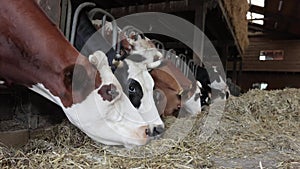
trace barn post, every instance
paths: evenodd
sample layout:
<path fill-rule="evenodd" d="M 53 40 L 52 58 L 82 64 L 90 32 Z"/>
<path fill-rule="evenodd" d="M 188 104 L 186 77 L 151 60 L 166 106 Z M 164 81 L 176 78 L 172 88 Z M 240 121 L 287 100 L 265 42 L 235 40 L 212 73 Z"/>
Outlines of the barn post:
<path fill-rule="evenodd" d="M 227 64 L 229 52 L 229 45 L 226 43 L 225 42 L 222 46 L 221 50 L 221 54 L 220 56 L 222 57 L 220 57 L 223 67 L 225 73 L 227 73 Z"/>
<path fill-rule="evenodd" d="M 232 78 L 232 82 L 236 84 L 237 82 L 237 57 L 235 54 L 233 57 L 233 67 Z"/>
<path fill-rule="evenodd" d="M 194 49 L 198 49 L 200 56 L 197 56 L 194 52 L 193 56 L 193 60 L 195 64 L 201 65 L 202 63 L 203 58 L 204 44 L 205 43 L 204 40 L 205 24 L 207 9 L 207 4 L 206 0 L 197 0 L 199 1 L 195 1 L 195 20 L 194 24 L 204 33 L 199 36 L 202 38 L 198 39 L 194 38 L 193 41 L 193 45 Z M 194 37 L 196 37 L 196 31 L 193 33 L 195 34 Z M 200 46 L 195 45 L 197 44 L 200 44 Z"/>
<path fill-rule="evenodd" d="M 243 62 L 242 57 L 239 57 L 239 71 L 238 72 L 236 84 L 239 85 L 241 85 L 239 83 L 241 82 L 239 81 L 241 76 L 242 76 L 242 74 Z"/>

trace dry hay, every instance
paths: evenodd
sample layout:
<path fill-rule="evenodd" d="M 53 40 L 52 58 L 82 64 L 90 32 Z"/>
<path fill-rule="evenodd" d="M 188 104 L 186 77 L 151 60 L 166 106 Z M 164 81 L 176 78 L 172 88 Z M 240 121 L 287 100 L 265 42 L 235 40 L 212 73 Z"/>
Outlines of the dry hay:
<path fill-rule="evenodd" d="M 223 0 L 224 7 L 231 21 L 234 31 L 236 35 L 237 40 L 240 46 L 242 51 L 245 51 L 249 44 L 248 33 L 248 22 L 246 18 L 247 10 L 248 12 L 249 6 L 247 0 Z"/>
<path fill-rule="evenodd" d="M 240 97 L 232 97 L 227 102 L 225 111 L 222 115 L 218 127 L 208 140 L 203 142 L 198 136 L 204 131 L 200 130 L 211 112 L 205 111 L 196 118 L 188 118 L 176 119 L 172 117 L 165 119 L 166 124 L 169 128 L 166 133 L 163 139 L 155 140 L 146 146 L 136 147 L 129 149 L 116 146 L 107 146 L 100 144 L 94 142 L 76 128 L 66 121 L 59 125 L 54 127 L 45 134 L 41 134 L 40 138 L 32 140 L 24 147 L 20 149 L 16 149 L 0 147 L 0 164 L 1 168 L 182 168 L 259 168 L 259 166 L 269 168 L 300 168 L 300 125 L 299 121 L 300 103 L 300 89 L 283 89 L 285 90 L 264 91 L 252 90 Z"/>

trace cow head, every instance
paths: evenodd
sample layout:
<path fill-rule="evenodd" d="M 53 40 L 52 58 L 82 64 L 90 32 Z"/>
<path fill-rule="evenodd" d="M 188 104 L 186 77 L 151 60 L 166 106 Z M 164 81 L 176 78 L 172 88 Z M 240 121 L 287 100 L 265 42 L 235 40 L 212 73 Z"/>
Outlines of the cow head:
<path fill-rule="evenodd" d="M 153 98 L 153 94 L 154 82 L 152 78 L 147 69 L 147 65 L 143 64 L 145 59 L 143 56 L 137 55 L 131 55 L 122 61 L 118 61 L 117 65 L 117 69 L 115 71 L 115 75 L 121 84 L 125 93 L 129 98 L 134 107 L 139 111 L 145 121 L 149 124 L 150 128 L 150 135 L 155 137 L 160 135 L 163 131 L 164 127 L 164 123 L 162 121 L 160 117 Z"/>
<path fill-rule="evenodd" d="M 130 50 L 130 54 L 137 54 L 142 56 L 146 59 L 142 62 L 147 64 L 147 68 L 150 69 L 152 69 L 158 67 L 161 63 L 162 58 L 163 60 L 163 56 L 161 52 L 157 49 L 152 41 L 143 35 L 141 34 L 130 33 L 127 39 L 129 43 L 131 46 L 132 50 Z"/>
<path fill-rule="evenodd" d="M 139 113 L 131 103 L 130 105 L 130 101 L 122 91 L 122 87 L 111 71 L 107 61 L 106 55 L 102 52 L 98 51 L 88 57 L 90 61 L 97 69 L 101 73 L 102 84 L 99 88 L 93 91 L 86 101 L 73 107 L 76 110 L 83 110 L 74 115 L 68 114 L 69 119 L 76 124 L 92 138 L 96 140 L 101 140 L 102 143 L 109 144 L 121 144 L 128 145 L 132 144 L 143 145 L 148 141 L 149 130 L 148 125 L 143 119 Z M 88 107 L 94 104 L 97 106 L 97 109 L 89 109 Z"/>
<path fill-rule="evenodd" d="M 171 61 L 165 60 L 162 65 L 162 66 L 152 70 L 151 74 L 155 82 L 155 88 L 162 90 L 166 97 L 167 101 L 166 107 L 163 115 L 168 116 L 172 115 L 177 116 L 180 108 L 184 108 L 190 115 L 195 115 L 201 111 L 201 104 L 199 98 L 201 95 L 199 84 L 195 82 L 193 83 L 183 75 L 183 74 L 179 69 L 175 67 Z"/>
<path fill-rule="evenodd" d="M 187 98 L 183 98 L 182 103 L 183 101 L 183 107 L 189 115 L 195 115 L 201 111 L 201 98 L 200 100 L 201 94 L 201 90 L 200 90 L 202 87 L 200 82 L 199 81 L 195 81 L 192 83 L 192 87 L 188 89 L 185 93 L 182 94 L 182 95 Z"/>
<path fill-rule="evenodd" d="M 211 83 L 207 85 L 211 88 L 212 92 L 212 101 L 217 100 L 215 99 L 220 99 L 225 100 L 230 96 L 230 92 L 228 87 L 225 81 L 218 70 L 217 71 L 217 66 L 212 66 L 210 70 L 211 76 Z"/>

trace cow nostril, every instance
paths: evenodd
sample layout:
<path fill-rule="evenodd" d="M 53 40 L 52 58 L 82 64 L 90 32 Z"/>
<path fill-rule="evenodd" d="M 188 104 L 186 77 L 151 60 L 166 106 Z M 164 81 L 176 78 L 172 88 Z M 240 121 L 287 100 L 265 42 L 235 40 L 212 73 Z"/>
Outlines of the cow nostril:
<path fill-rule="evenodd" d="M 160 137 L 164 131 L 164 126 L 160 125 L 153 127 L 152 130 L 152 132 L 148 127 L 145 131 L 145 133 L 146 135 L 151 137 L 155 139 L 156 138 Z"/>
<path fill-rule="evenodd" d="M 181 104 L 178 104 L 177 107 L 177 109 L 180 109 L 181 108 Z"/>
<path fill-rule="evenodd" d="M 148 128 L 146 129 L 145 130 L 145 134 L 148 136 L 150 136 L 151 133 L 149 128 Z"/>
<path fill-rule="evenodd" d="M 226 92 L 226 99 L 228 99 L 230 94 L 228 93 L 230 92 Z"/>
<path fill-rule="evenodd" d="M 157 127 L 156 128 L 155 126 L 154 131 L 157 131 L 155 132 L 159 134 L 163 133 L 164 129 L 164 127 L 160 126 Z"/>
<path fill-rule="evenodd" d="M 160 125 L 161 126 L 157 126 L 153 128 L 153 131 L 152 135 L 153 137 L 161 135 L 164 131 L 164 127 Z"/>

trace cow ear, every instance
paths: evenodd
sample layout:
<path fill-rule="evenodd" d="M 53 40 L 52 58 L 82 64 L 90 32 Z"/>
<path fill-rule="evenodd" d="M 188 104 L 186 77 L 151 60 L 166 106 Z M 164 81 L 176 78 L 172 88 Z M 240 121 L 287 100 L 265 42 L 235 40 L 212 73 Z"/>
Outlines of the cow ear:
<path fill-rule="evenodd" d="M 103 67 L 108 66 L 109 66 L 106 54 L 104 52 L 100 51 L 97 51 L 95 52 L 91 55 L 88 57 L 90 63 L 94 65 L 98 70 L 101 70 Z"/>
<path fill-rule="evenodd" d="M 114 84 L 110 84 L 108 85 L 104 85 L 98 90 L 98 94 L 102 97 L 104 101 L 108 101 L 110 102 L 114 100 L 119 94 L 119 91 L 118 93 L 116 86 Z"/>
<path fill-rule="evenodd" d="M 152 69 L 157 68 L 161 66 L 162 62 L 163 61 L 159 60 L 151 63 L 149 63 L 146 65 L 147 69 Z"/>

